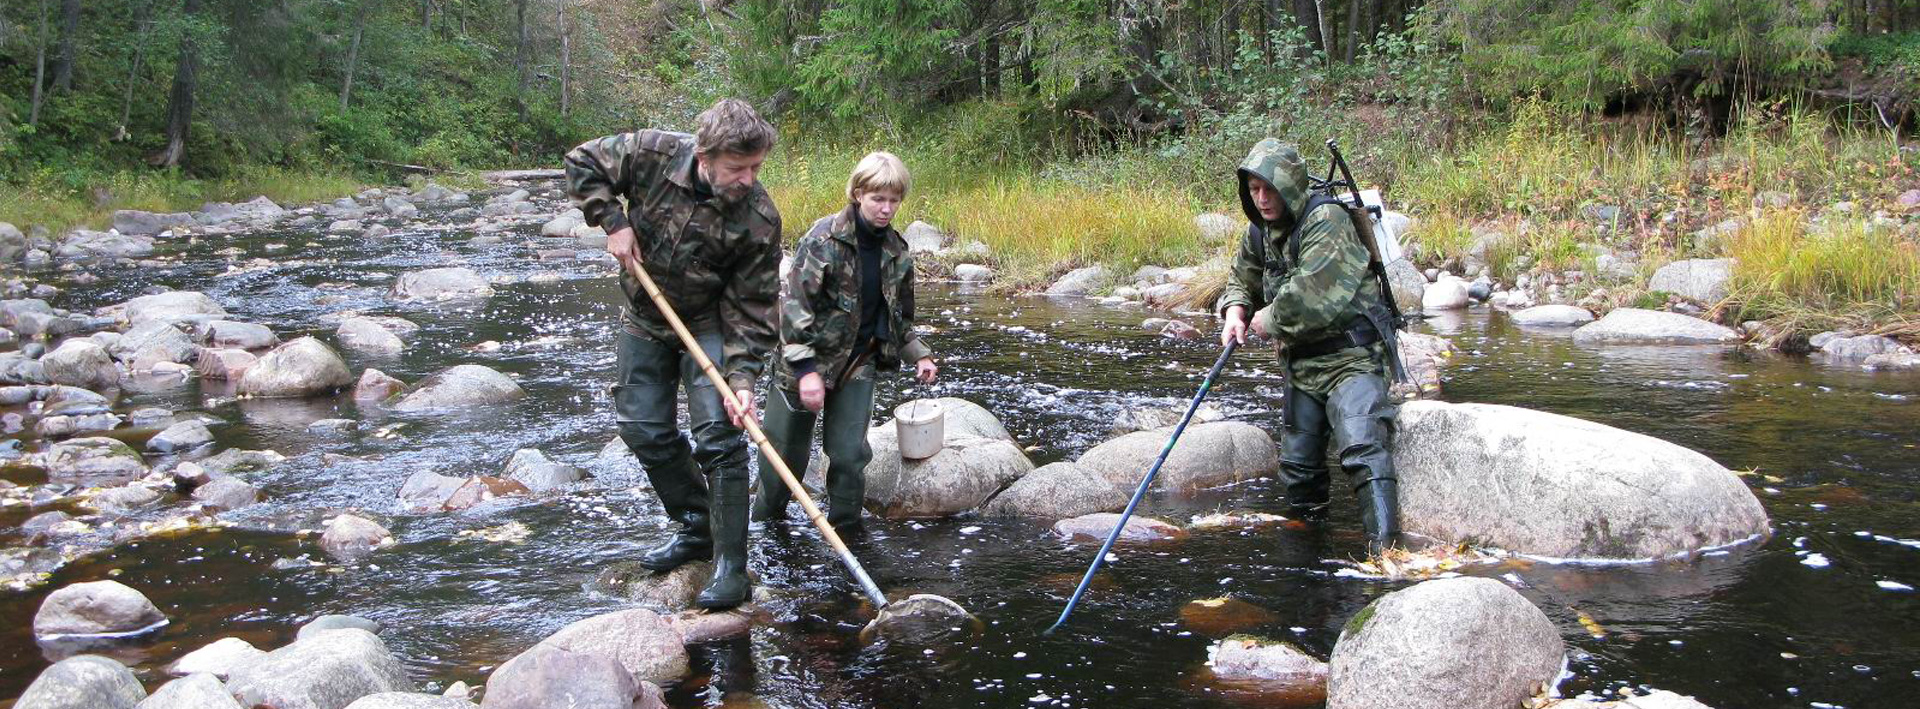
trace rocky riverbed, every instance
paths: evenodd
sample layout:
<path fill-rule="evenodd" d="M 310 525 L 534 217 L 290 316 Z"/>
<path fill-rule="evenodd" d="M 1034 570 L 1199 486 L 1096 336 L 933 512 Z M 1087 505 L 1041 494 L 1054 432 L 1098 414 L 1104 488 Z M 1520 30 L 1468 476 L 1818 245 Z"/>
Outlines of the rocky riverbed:
<path fill-rule="evenodd" d="M 552 183 L 537 172 L 483 192 L 382 190 L 294 209 L 257 201 L 172 215 L 120 214 L 111 233 L 20 234 L 1 312 L 0 571 L 11 586 L 0 599 L 0 696 L 40 706 L 329 706 L 529 706 L 570 691 L 588 706 L 1085 706 L 1110 704 L 1364 706 L 1397 687 L 1395 657 L 1474 658 L 1499 645 L 1501 662 L 1468 662 L 1441 691 L 1459 705 L 1543 700 L 1542 682 L 1589 701 L 1681 701 L 1667 689 L 1711 705 L 1876 705 L 1920 689 L 1911 562 L 1920 545 L 1911 507 L 1920 384 L 1908 373 L 1866 370 L 1860 362 L 1901 352 L 1837 332 L 1809 359 L 1753 351 L 1669 313 L 1539 311 L 1465 281 L 1462 307 L 1432 307 L 1408 350 L 1416 376 L 1401 453 L 1411 528 L 1448 552 L 1389 575 L 1348 561 L 1361 547 L 1350 500 L 1338 492 L 1331 526 L 1316 532 L 1278 516 L 1275 360 L 1257 349 L 1235 360 L 1066 634 L 1040 638 L 1118 509 L 1212 358 L 1205 314 L 1156 310 L 1191 273 L 1143 268 L 1119 295 L 989 296 L 973 290 L 986 273 L 952 270 L 960 285 L 926 284 L 922 324 L 947 363 L 940 386 L 883 386 L 869 499 L 875 533 L 854 547 L 890 595 L 940 594 L 972 613 L 917 636 L 862 631 L 872 614 L 799 518 L 755 535 L 756 602 L 738 614 L 686 613 L 699 570 L 657 577 L 621 565 L 667 532 L 632 460 L 614 441 L 606 386 L 618 292 L 597 231 L 571 221 Z M 899 461 L 885 411 L 920 396 L 948 407 L 948 450 L 926 461 Z M 1417 273 L 1423 304 L 1448 278 Z"/>

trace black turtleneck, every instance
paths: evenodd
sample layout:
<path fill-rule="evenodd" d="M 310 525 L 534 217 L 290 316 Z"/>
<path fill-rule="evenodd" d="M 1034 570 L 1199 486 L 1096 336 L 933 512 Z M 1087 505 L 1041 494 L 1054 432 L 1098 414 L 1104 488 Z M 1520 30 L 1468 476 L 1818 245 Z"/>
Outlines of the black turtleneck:
<path fill-rule="evenodd" d="M 699 170 L 699 160 L 694 160 L 690 168 L 692 187 L 696 198 L 703 201 L 712 199 L 716 194 L 708 181 L 704 179 Z"/>
<path fill-rule="evenodd" d="M 873 340 L 885 340 L 889 335 L 885 300 L 882 292 L 881 257 L 884 233 L 870 224 L 861 214 L 857 206 L 854 210 L 860 266 L 859 270 L 861 311 L 856 339 L 856 351 L 864 350 Z"/>

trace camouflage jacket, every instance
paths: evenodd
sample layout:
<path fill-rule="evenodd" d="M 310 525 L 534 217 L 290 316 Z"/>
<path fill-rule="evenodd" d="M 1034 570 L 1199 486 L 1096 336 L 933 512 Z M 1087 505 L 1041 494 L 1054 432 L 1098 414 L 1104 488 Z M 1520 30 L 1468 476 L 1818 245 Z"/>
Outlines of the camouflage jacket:
<path fill-rule="evenodd" d="M 718 364 L 734 389 L 751 389 L 776 341 L 775 311 L 781 254 L 781 217 L 763 186 L 756 184 L 747 199 L 730 205 L 716 196 L 703 199 L 695 193 L 693 137 L 684 133 L 645 130 L 600 138 L 580 145 L 564 157 L 568 190 L 588 223 L 611 232 L 632 225 L 646 270 L 690 329 L 696 332 L 721 332 L 725 360 Z M 622 273 L 621 284 L 629 299 L 623 308 L 627 330 L 668 343 L 680 341 L 632 274 Z"/>
<path fill-rule="evenodd" d="M 1309 214 L 1300 215 L 1310 199 L 1305 165 L 1297 149 L 1270 138 L 1259 142 L 1239 168 L 1241 204 L 1251 222 L 1230 270 L 1228 284 L 1218 306 L 1221 313 L 1233 305 L 1243 305 L 1281 345 L 1315 342 L 1343 334 L 1350 323 L 1381 299 L 1368 271 L 1369 253 L 1357 236 L 1350 216 L 1337 204 L 1321 204 Z M 1386 373 L 1384 347 L 1378 342 L 1305 359 L 1286 358 L 1291 385 L 1323 396 L 1350 374 Z M 1280 223 L 1267 224 L 1254 205 L 1247 185 L 1252 177 L 1265 180 L 1279 191 L 1286 213 Z M 1298 263 L 1293 263 L 1289 235 L 1298 239 Z"/>
<path fill-rule="evenodd" d="M 781 353 L 776 366 L 776 378 L 781 387 L 791 390 L 798 387 L 794 364 L 811 358 L 829 388 L 836 386 L 856 362 L 855 341 L 860 323 L 860 263 L 853 205 L 840 212 L 817 220 L 799 242 L 782 291 L 780 326 Z M 932 354 L 914 331 L 914 265 L 905 240 L 895 229 L 883 229 L 881 251 L 881 292 L 887 299 L 888 335 L 871 358 L 880 369 L 892 369 Z"/>

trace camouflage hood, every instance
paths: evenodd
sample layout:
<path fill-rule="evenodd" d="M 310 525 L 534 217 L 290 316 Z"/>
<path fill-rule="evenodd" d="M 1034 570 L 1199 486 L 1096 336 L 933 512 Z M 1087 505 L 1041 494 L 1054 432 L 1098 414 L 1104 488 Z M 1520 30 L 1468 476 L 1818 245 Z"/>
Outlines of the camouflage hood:
<path fill-rule="evenodd" d="M 1280 192 L 1285 210 L 1281 221 L 1289 222 L 1298 217 L 1308 201 L 1307 169 L 1297 147 L 1268 137 L 1255 145 L 1238 169 L 1240 202 L 1249 221 L 1256 224 L 1265 224 L 1250 195 L 1249 177 L 1257 177 L 1274 186 Z"/>

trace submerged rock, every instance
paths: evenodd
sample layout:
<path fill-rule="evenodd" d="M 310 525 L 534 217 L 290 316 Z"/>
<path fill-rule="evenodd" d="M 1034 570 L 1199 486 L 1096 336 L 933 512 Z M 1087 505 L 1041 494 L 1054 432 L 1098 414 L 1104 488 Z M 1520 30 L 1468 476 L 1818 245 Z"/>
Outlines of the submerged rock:
<path fill-rule="evenodd" d="M 1391 706 L 1511 709 L 1535 694 L 1537 687 L 1554 683 L 1565 661 L 1565 645 L 1551 621 L 1520 594 L 1499 581 L 1471 576 L 1428 581 L 1385 595 L 1357 613 L 1342 630 L 1329 662 L 1328 709 L 1372 709 Z"/>
<path fill-rule="evenodd" d="M 14 709 L 132 709 L 147 696 L 137 677 L 125 666 L 111 659 L 95 655 L 78 655 L 58 662 L 44 670 L 26 689 L 14 704 Z"/>
<path fill-rule="evenodd" d="M 1655 438 L 1565 416 L 1498 405 L 1410 402 L 1401 407 L 1394 453 L 1405 530 L 1451 543 L 1469 540 L 1519 553 L 1574 559 L 1648 559 L 1730 544 L 1769 533 L 1767 516 L 1757 499 L 1739 478 L 1704 455 Z"/>
<path fill-rule="evenodd" d="M 34 635 L 42 639 L 78 636 L 118 636 L 147 632 L 167 622 L 167 618 L 153 603 L 137 590 L 115 581 L 108 580 L 78 583 L 56 590 L 43 601 L 33 620 Z"/>
<path fill-rule="evenodd" d="M 116 305 L 101 309 L 99 314 L 112 316 L 131 325 L 136 325 L 151 320 L 158 320 L 176 323 L 224 318 L 228 313 L 211 297 L 196 291 L 172 291 L 164 293 L 137 297 Z"/>
<path fill-rule="evenodd" d="M 1053 526 L 1054 533 L 1067 541 L 1099 543 L 1103 542 L 1119 521 L 1120 515 L 1115 513 L 1096 513 L 1058 521 Z M 1169 522 L 1135 514 L 1128 519 L 1115 543 L 1152 543 L 1182 540 L 1188 535 L 1184 530 Z"/>
<path fill-rule="evenodd" d="M 1061 519 L 1099 512 L 1117 511 L 1125 506 L 1132 491 L 1115 484 L 1097 472 L 1073 462 L 1061 461 L 1043 466 L 1021 477 L 981 508 L 982 514 L 997 517 L 1029 517 L 1045 519 Z"/>
<path fill-rule="evenodd" d="M 1320 661 L 1291 644 L 1245 635 L 1226 637 L 1208 649 L 1208 664 L 1215 679 L 1237 684 L 1256 685 L 1263 693 L 1282 696 L 1284 706 L 1305 706 L 1315 704 L 1326 699 L 1329 673 L 1328 664 Z"/>
<path fill-rule="evenodd" d="M 584 475 L 579 468 L 553 461 L 538 449 L 521 449 L 510 458 L 503 473 L 504 477 L 519 483 L 532 492 L 543 493 L 565 489 L 569 485 L 582 479 Z"/>
<path fill-rule="evenodd" d="M 353 397 L 356 401 L 384 401 L 405 391 L 407 385 L 403 381 L 386 374 L 380 370 L 370 368 L 363 371 L 354 388 Z"/>
<path fill-rule="evenodd" d="M 368 318 L 354 317 L 342 321 L 335 332 L 336 339 L 343 347 L 368 354 L 387 355 L 399 354 L 406 346 L 399 336 L 376 321 Z"/>
<path fill-rule="evenodd" d="M 161 453 L 169 453 L 190 450 L 213 442 L 213 435 L 203 421 L 192 419 L 172 425 L 147 441 L 146 447 L 150 450 Z"/>
<path fill-rule="evenodd" d="M 192 494 L 193 499 L 210 509 L 217 511 L 225 511 L 239 509 L 257 503 L 260 498 L 260 490 L 254 486 L 237 478 L 225 477 L 213 480 L 195 489 Z"/>
<path fill-rule="evenodd" d="M 1277 622 L 1279 618 L 1269 610 L 1243 600 L 1224 596 L 1216 598 L 1192 601 L 1182 606 L 1179 612 L 1182 624 L 1189 629 L 1209 637 L 1226 637 L 1243 631 Z M 1321 666 L 1322 682 L 1324 682 L 1324 664 L 1314 661 Z"/>
<path fill-rule="evenodd" d="M 1584 308 L 1568 305 L 1551 304 L 1537 306 L 1513 312 L 1509 317 L 1515 324 L 1535 326 L 1578 326 L 1594 320 L 1593 314 Z"/>
<path fill-rule="evenodd" d="M 137 451 L 118 439 L 103 437 L 87 437 L 67 440 L 54 444 L 35 457 L 40 466 L 46 468 L 50 481 L 92 486 L 121 485 L 146 476 L 148 467 Z"/>
<path fill-rule="evenodd" d="M 229 693 L 220 679 L 210 674 L 200 673 L 178 678 L 163 685 L 152 695 L 137 705 L 136 709 L 244 709 Z"/>
<path fill-rule="evenodd" d="M 1272 439 L 1258 427 L 1237 420 L 1190 425 L 1169 454 L 1154 483 L 1154 488 L 1184 493 L 1232 484 L 1277 473 L 1279 468 L 1278 451 Z M 1113 484 L 1131 489 L 1149 469 L 1171 435 L 1170 428 L 1128 434 L 1095 446 L 1080 457 L 1079 465 L 1099 473 Z"/>
<path fill-rule="evenodd" d="M 359 698 L 380 692 L 413 691 L 414 686 L 401 663 L 377 636 L 360 629 L 341 629 L 298 640 L 234 671 L 227 686 L 244 707 L 270 706 L 276 709 L 333 709 L 346 706 Z"/>

